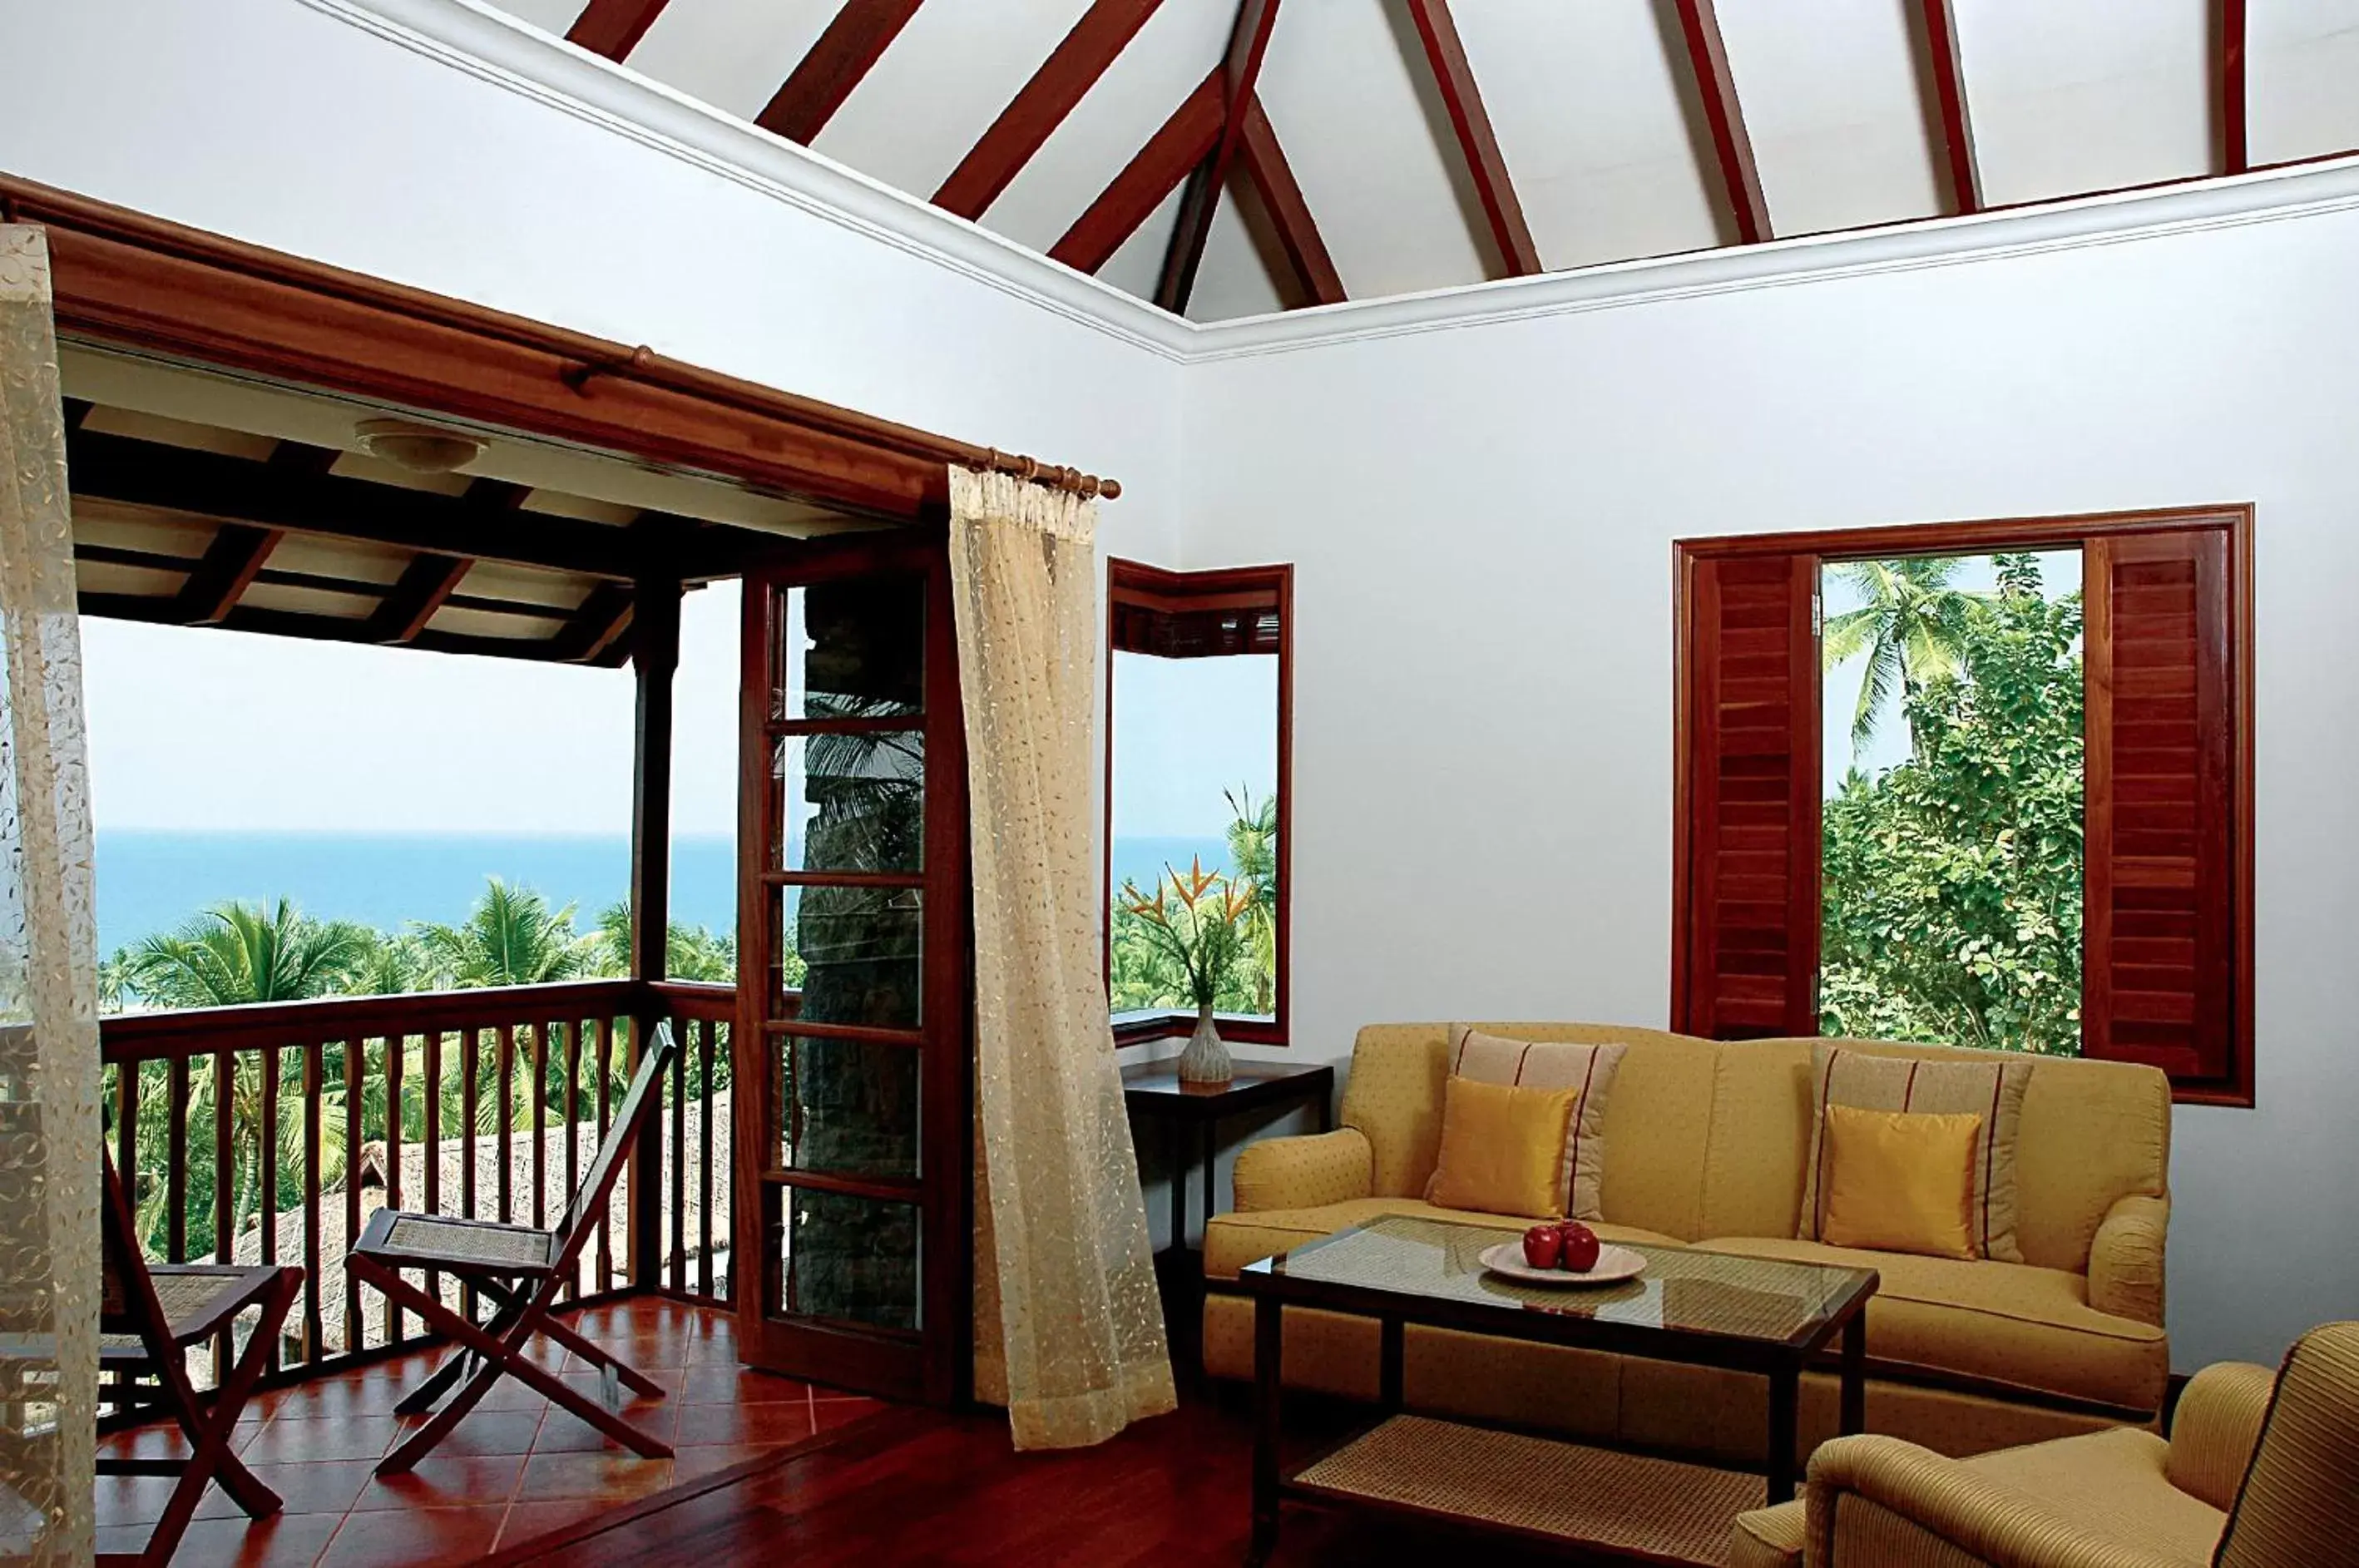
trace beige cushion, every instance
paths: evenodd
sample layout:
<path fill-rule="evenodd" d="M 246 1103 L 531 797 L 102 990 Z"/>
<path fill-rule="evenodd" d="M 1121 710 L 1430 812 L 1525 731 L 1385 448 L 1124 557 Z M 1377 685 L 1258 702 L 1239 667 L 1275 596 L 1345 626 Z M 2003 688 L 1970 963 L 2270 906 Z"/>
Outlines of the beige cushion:
<path fill-rule="evenodd" d="M 2082 1401 L 2144 1417 L 2159 1409 L 2169 1374 L 2169 1343 L 2161 1327 L 2100 1312 L 2087 1304 L 2084 1279 L 2065 1271 L 1981 1260 L 1972 1261 L 1847 1249 L 1803 1240 L 1719 1238 L 1695 1244 L 1705 1249 L 1746 1256 L 1810 1261 L 1876 1269 L 1881 1284 L 1868 1309 L 1868 1354 L 1873 1363 L 1919 1370 L 1995 1389 L 2017 1390 Z"/>
<path fill-rule="evenodd" d="M 1451 1028 L 1451 1073 L 1474 1082 L 1541 1089 L 1573 1089 L 1579 1095 L 1564 1142 L 1563 1167 L 1568 1178 L 1563 1214 L 1573 1219 L 1596 1223 L 1603 1218 L 1601 1197 L 1605 1147 L 1604 1120 L 1615 1077 L 1628 1048 L 1625 1043 L 1595 1044 L 1511 1040 L 1461 1024 Z M 1434 1197 L 1430 1178 L 1426 1197 Z"/>
<path fill-rule="evenodd" d="M 2009 1264 L 2024 1262 L 2017 1237 L 2017 1152 L 2023 1101 L 2031 1072 L 2026 1061 L 1995 1053 L 1986 1060 L 1919 1061 L 1873 1054 L 1823 1042 L 1813 1052 L 1814 1129 L 1807 1168 L 1799 1236 L 1815 1240 L 1823 1232 L 1827 1192 L 1825 1107 L 1830 1104 L 1876 1111 L 1981 1116 L 1973 1171 L 1974 1242 L 1982 1256 Z"/>

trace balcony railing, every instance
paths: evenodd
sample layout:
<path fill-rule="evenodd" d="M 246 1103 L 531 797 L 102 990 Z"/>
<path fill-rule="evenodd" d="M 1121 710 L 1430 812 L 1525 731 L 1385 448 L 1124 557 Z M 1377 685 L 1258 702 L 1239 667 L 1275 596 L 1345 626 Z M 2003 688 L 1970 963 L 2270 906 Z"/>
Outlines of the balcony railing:
<path fill-rule="evenodd" d="M 558 1219 L 609 1131 L 646 1029 L 669 1020 L 679 1047 L 638 1155 L 658 1172 L 624 1179 L 566 1290 L 574 1300 L 652 1290 L 723 1304 L 730 1301 L 730 1028 L 735 991 L 727 985 L 613 980 L 119 1015 L 102 1020 L 109 1146 L 130 1190 L 151 1259 L 300 1263 L 305 1287 L 273 1359 L 273 1373 L 322 1369 L 429 1339 L 421 1324 L 343 1270 L 344 1253 L 372 1211 L 385 1205 L 544 1226 Z M 429 1288 L 454 1304 L 466 1299 L 458 1281 L 429 1278 Z"/>

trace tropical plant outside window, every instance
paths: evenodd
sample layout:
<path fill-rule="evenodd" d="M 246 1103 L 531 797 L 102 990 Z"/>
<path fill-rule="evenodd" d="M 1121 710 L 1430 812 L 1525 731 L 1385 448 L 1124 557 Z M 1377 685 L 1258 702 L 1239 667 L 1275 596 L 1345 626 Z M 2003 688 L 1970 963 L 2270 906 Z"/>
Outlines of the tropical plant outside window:
<path fill-rule="evenodd" d="M 1824 739 L 1820 1015 L 1823 1032 L 2072 1055 L 2081 1052 L 2084 756 L 2080 553 L 2073 551 L 1829 562 L 1821 575 Z"/>
<path fill-rule="evenodd" d="M 1278 1023 L 1282 1008 L 1282 724 L 1284 569 L 1178 575 L 1116 562 L 1110 580 L 1114 604 L 1109 689 L 1108 984 L 1110 1007 L 1118 1023 L 1193 1011 L 1203 992 L 1225 1018 Z"/>

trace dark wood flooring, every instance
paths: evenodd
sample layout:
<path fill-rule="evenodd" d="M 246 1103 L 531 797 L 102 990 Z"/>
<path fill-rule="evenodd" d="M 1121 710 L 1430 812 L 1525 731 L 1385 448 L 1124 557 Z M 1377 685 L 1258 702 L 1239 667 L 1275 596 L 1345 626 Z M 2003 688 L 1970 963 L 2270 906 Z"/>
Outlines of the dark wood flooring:
<path fill-rule="evenodd" d="M 995 1412 L 953 1415 L 893 1407 L 815 1439 L 701 1495 L 640 1509 L 597 1533 L 502 1556 L 502 1564 L 646 1565 L 794 1564 L 794 1568 L 883 1568 L 896 1564 L 1010 1565 L 1235 1565 L 1244 1563 L 1249 1534 L 1250 1421 L 1242 1401 L 1191 1393 L 1178 1412 L 1139 1424 L 1100 1447 L 1050 1454 L 1015 1454 L 1004 1417 Z M 1490 1541 L 1289 1506 L 1277 1565 L 1417 1563 L 1434 1568 L 1472 1562 L 1506 1568 L 1543 1561 Z M 1336 1434 L 1352 1413 L 1315 1408 L 1289 1424 L 1289 1438 L 1307 1444 Z"/>

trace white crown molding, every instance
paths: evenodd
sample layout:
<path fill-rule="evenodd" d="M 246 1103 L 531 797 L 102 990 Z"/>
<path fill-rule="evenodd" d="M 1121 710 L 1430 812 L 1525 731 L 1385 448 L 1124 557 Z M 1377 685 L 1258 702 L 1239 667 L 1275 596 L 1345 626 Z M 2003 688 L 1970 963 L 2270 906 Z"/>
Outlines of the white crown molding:
<path fill-rule="evenodd" d="M 559 38 L 477 0 L 300 0 L 326 16 L 913 256 L 917 256 L 1071 320 L 1172 359 L 1185 359 L 1195 328 L 1186 321 L 974 224 Z"/>
<path fill-rule="evenodd" d="M 1956 265 L 2286 219 L 2359 208 L 2359 156 L 2169 187 L 2074 199 L 2035 207 L 1691 253 L 1210 323 L 1191 323 L 921 201 L 561 40 L 476 0 L 300 0 L 312 9 L 790 205 L 1174 361 L 1196 363 L 1847 277 Z"/>

